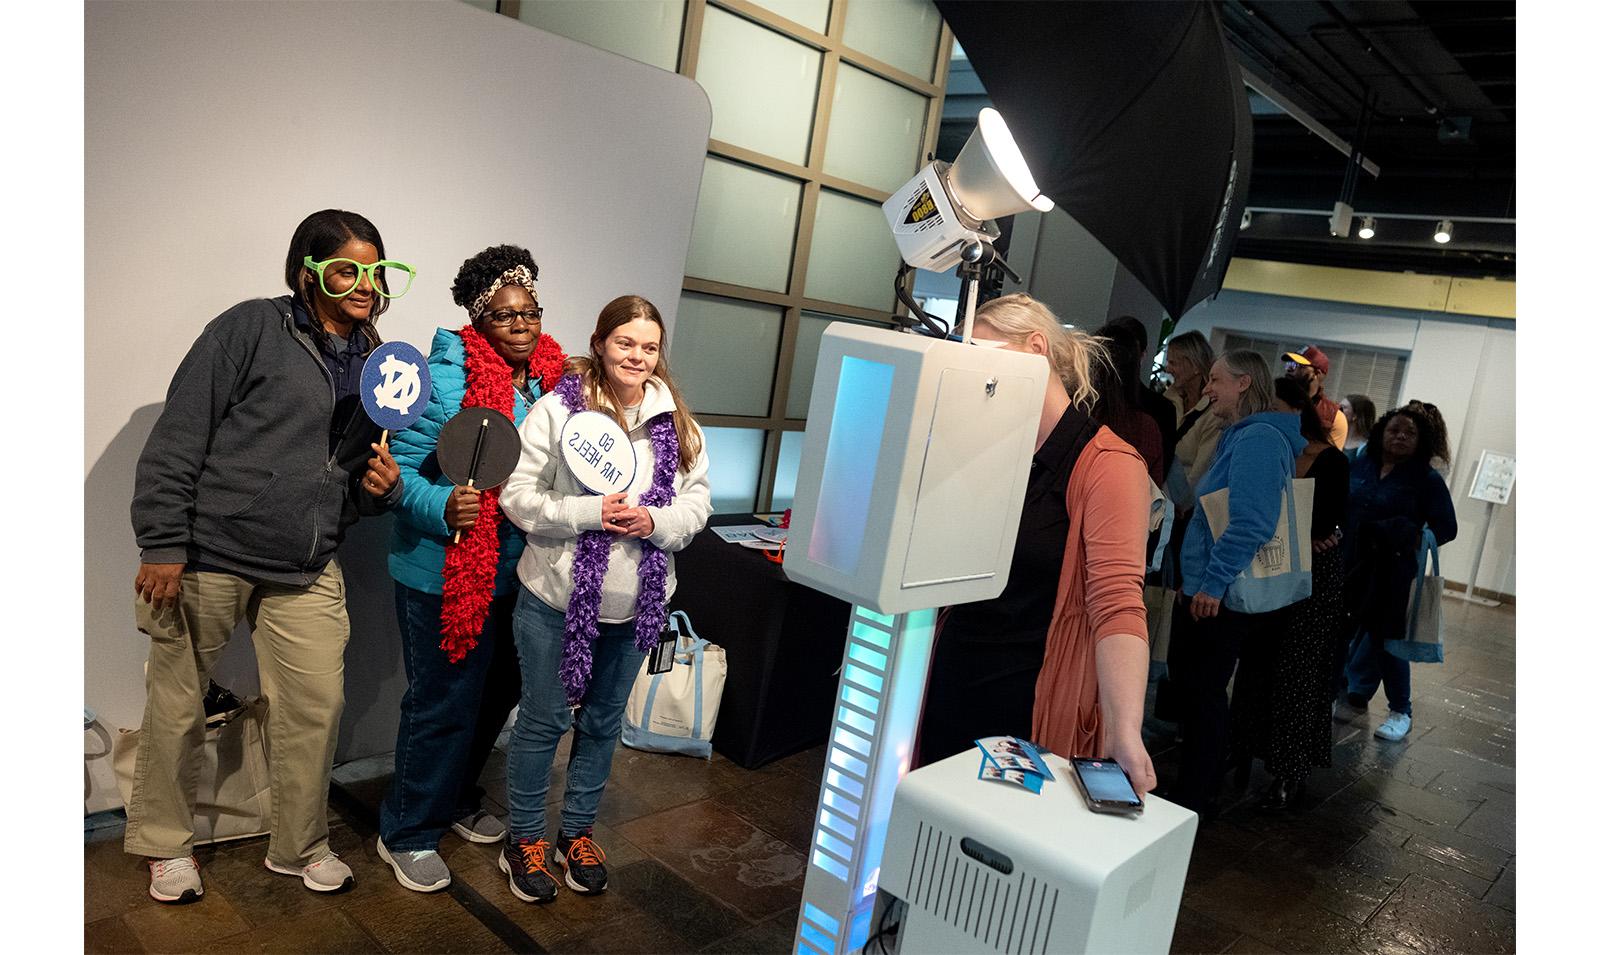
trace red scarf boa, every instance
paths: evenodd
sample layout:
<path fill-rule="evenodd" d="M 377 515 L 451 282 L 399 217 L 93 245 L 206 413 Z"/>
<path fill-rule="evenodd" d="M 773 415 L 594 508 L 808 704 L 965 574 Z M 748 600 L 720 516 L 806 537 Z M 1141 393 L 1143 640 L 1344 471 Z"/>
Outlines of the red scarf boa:
<path fill-rule="evenodd" d="M 446 544 L 440 647 L 452 662 L 459 662 L 476 646 L 493 599 L 500 549 L 499 529 L 503 518 L 498 505 L 499 487 L 482 490 L 477 520 L 458 542 Z M 465 350 L 466 387 L 460 408 L 484 407 L 499 411 L 514 422 L 515 401 L 511 367 L 470 323 L 459 331 Z M 566 358 L 554 337 L 542 333 L 529 360 L 528 381 L 538 380 L 543 394 L 551 391 L 560 378 Z"/>

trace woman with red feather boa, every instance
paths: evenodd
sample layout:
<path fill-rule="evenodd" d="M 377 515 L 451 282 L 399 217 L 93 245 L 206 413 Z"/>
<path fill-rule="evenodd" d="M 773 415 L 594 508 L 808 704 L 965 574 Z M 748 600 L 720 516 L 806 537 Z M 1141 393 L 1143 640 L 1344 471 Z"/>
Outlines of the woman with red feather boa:
<path fill-rule="evenodd" d="M 405 480 L 389 555 L 408 681 L 397 735 L 394 776 L 381 810 L 378 850 L 402 886 L 420 892 L 438 891 L 450 885 L 450 872 L 436 848 L 446 827 L 472 842 L 491 843 L 504 839 L 505 825 L 483 809 L 478 777 L 520 693 L 519 666 L 510 626 L 519 588 L 516 566 L 526 539 L 499 511 L 499 491 L 454 486 L 440 471 L 434 451 L 441 427 L 464 408 L 489 407 L 520 423 L 534 403 L 560 380 L 566 356 L 552 336 L 543 334 L 535 284 L 539 268 L 526 248 L 491 246 L 463 263 L 452 289 L 453 300 L 467 310 L 469 322 L 458 330 L 438 329 L 428 358 L 434 387 L 424 416 L 409 429 L 391 436 L 391 448 Z"/>

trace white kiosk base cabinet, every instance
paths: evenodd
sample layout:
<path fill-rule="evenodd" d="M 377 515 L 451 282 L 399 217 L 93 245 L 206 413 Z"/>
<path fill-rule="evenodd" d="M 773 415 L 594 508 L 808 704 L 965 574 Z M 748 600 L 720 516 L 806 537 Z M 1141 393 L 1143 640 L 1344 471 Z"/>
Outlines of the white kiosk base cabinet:
<path fill-rule="evenodd" d="M 978 780 L 981 753 L 975 748 L 907 774 L 896 789 L 882 864 L 873 928 L 890 952 L 922 953 L 1168 953 L 1198 822 L 1196 814 L 1151 795 L 1141 816 L 1098 814 L 1088 810 L 1064 758 L 1051 754 L 1045 758 L 1056 779 L 1037 794 L 1000 782 Z"/>

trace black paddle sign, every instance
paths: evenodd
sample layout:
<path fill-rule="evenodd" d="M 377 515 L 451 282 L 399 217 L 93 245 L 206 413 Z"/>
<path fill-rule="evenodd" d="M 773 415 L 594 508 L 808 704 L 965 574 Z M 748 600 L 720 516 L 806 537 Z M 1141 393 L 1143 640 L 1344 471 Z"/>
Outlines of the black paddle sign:
<path fill-rule="evenodd" d="M 441 472 L 455 485 L 485 489 L 499 486 L 513 473 L 519 461 L 521 450 L 520 437 L 513 422 L 500 412 L 485 408 L 464 408 L 441 428 L 435 450 Z"/>

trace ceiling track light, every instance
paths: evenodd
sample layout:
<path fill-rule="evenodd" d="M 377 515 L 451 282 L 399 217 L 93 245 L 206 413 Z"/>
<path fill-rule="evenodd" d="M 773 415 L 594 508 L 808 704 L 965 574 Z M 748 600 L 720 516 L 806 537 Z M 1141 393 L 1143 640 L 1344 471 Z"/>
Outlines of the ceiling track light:
<path fill-rule="evenodd" d="M 1404 237 L 1419 235 L 1410 229 L 1414 220 L 1419 231 L 1423 222 L 1434 221 L 1433 241 L 1438 245 L 1447 245 L 1454 240 L 1455 222 L 1462 221 L 1477 224 L 1487 224 L 1492 231 L 1504 226 L 1516 227 L 1515 218 L 1461 216 L 1434 219 L 1433 215 L 1393 212 L 1355 214 L 1347 203 L 1335 203 L 1333 214 L 1326 220 L 1332 236 L 1345 236 L 1353 233 L 1363 240 L 1374 240 L 1377 236 L 1377 219 L 1382 218 L 1388 223 L 1386 228 L 1393 227 L 1397 221 L 1406 226 L 1398 237 L 1391 235 L 1388 241 L 1404 244 L 1412 240 Z M 1253 212 L 1265 212 L 1272 221 L 1268 224 L 1269 238 L 1291 235 L 1307 236 L 1302 226 L 1284 224 L 1293 221 L 1284 217 L 1308 217 L 1325 215 L 1325 211 L 1316 209 L 1257 206 L 1247 207 L 1242 212 L 1239 228 L 1241 232 L 1250 228 Z"/>

